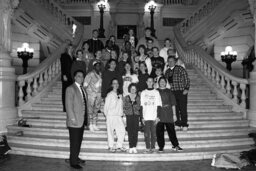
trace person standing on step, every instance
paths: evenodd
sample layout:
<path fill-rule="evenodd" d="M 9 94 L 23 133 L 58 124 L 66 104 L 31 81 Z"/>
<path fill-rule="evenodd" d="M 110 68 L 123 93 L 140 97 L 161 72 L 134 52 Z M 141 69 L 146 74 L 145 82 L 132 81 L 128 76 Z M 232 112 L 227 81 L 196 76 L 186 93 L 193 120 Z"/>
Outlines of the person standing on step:
<path fill-rule="evenodd" d="M 82 85 L 84 80 L 84 72 L 81 70 L 77 70 L 74 74 L 74 83 L 67 88 L 66 91 L 65 98 L 66 96 L 66 102 L 65 100 L 66 105 L 67 117 L 66 121 L 67 127 L 69 131 L 70 149 L 70 157 L 69 159 L 71 168 L 80 169 L 82 168 L 81 163 L 85 163 L 85 161 L 80 159 L 78 156 L 79 156 L 81 145 L 83 138 L 84 126 L 85 122 L 85 118 L 87 118 L 87 97 L 86 92 L 83 87 Z"/>
<path fill-rule="evenodd" d="M 152 39 L 153 41 L 153 46 L 155 46 L 159 48 L 160 48 L 160 46 L 158 40 L 154 37 L 152 36 L 152 32 L 150 27 L 146 27 L 145 29 L 145 33 L 144 37 L 140 38 L 136 47 L 137 51 L 139 49 L 137 48 L 141 45 L 147 46 L 147 41 L 148 39 Z"/>
<path fill-rule="evenodd" d="M 99 110 L 100 112 L 101 102 L 101 91 L 102 79 L 101 66 L 101 62 L 96 60 L 96 61 L 93 62 L 93 67 L 94 67 L 93 71 L 89 72 L 86 76 L 84 80 L 83 86 L 84 86 L 88 95 L 88 105 L 89 123 L 89 130 L 92 131 L 97 131 L 101 130 L 97 127 L 98 113 Z"/>
<path fill-rule="evenodd" d="M 124 113 L 126 116 L 127 128 L 129 144 L 129 153 L 137 153 L 137 149 L 136 148 L 138 140 L 139 122 L 139 118 L 141 114 L 140 109 L 141 109 L 140 98 L 138 94 L 137 93 L 137 88 L 135 83 L 131 83 L 128 88 L 129 95 L 128 93 L 128 95 L 124 97 L 124 102 L 123 107 Z"/>
<path fill-rule="evenodd" d="M 156 133 L 156 127 L 157 121 L 160 119 L 157 119 L 157 112 L 162 105 L 161 97 L 158 90 L 154 89 L 154 80 L 152 77 L 148 77 L 147 82 L 147 89 L 142 91 L 141 96 L 141 102 L 143 119 L 145 126 L 144 132 L 146 147 L 145 153 L 157 152 L 155 151 Z"/>
<path fill-rule="evenodd" d="M 111 87 L 110 91 L 107 95 L 104 106 L 104 114 L 106 118 L 107 129 L 108 143 L 109 150 L 110 152 L 121 151 L 126 151 L 126 150 L 123 146 L 123 144 L 125 136 L 125 127 L 123 119 L 123 98 L 122 93 L 119 88 L 119 83 L 118 79 L 114 78 L 111 82 Z M 114 145 L 114 133 L 115 131 L 117 138 L 117 142 L 115 147 Z"/>
<path fill-rule="evenodd" d="M 177 60 L 178 59 L 173 56 L 169 56 L 168 59 L 168 63 L 169 67 L 166 72 L 165 76 L 170 84 L 171 90 L 174 94 L 176 101 L 177 105 L 176 106 L 176 112 L 177 120 L 175 123 L 175 125 L 184 131 L 186 131 L 187 130 L 189 125 L 188 124 L 187 105 L 188 93 L 190 86 L 190 80 L 188 76 L 187 72 L 182 66 L 176 65 Z"/>
<path fill-rule="evenodd" d="M 167 84 L 167 80 L 163 76 L 159 78 L 158 82 L 159 86 L 158 90 L 160 94 L 162 102 L 162 107 L 160 107 L 160 109 L 157 114 L 157 118 L 159 118 L 159 122 L 157 124 L 156 128 L 157 142 L 159 147 L 159 151 L 160 153 L 164 151 L 165 141 L 164 135 L 165 131 L 165 127 L 166 128 L 169 138 L 173 146 L 173 150 L 177 151 L 181 151 L 183 150 L 179 145 L 175 130 L 174 121 L 176 121 L 176 107 L 175 109 L 176 102 L 175 98 L 173 94 L 170 90 L 171 89 L 166 88 Z"/>
<path fill-rule="evenodd" d="M 96 50 L 102 50 L 104 49 L 104 45 L 102 41 L 98 39 L 98 34 L 99 34 L 97 29 L 94 29 L 92 32 L 92 38 L 87 40 L 86 42 L 89 44 L 89 52 L 93 54 L 94 54 L 98 51 Z"/>
<path fill-rule="evenodd" d="M 72 84 L 73 83 L 71 71 L 71 67 L 74 60 L 73 57 L 73 45 L 71 44 L 69 44 L 66 49 L 65 53 L 61 54 L 60 63 L 61 61 L 61 72 L 62 90 L 62 96 L 63 112 L 66 112 L 65 101 L 65 94 L 66 88 Z"/>

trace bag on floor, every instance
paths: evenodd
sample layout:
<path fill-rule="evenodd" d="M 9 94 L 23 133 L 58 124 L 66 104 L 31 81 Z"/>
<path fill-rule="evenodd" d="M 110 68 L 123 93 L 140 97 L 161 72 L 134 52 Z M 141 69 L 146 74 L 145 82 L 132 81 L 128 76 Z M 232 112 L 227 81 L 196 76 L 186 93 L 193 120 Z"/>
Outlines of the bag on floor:
<path fill-rule="evenodd" d="M 7 141 L 7 139 L 5 135 L 4 136 L 0 136 L 0 157 L 2 157 L 6 155 L 7 155 L 7 154 L 11 149 L 8 144 Z"/>
<path fill-rule="evenodd" d="M 218 168 L 235 169 L 240 169 L 244 167 L 249 165 L 249 161 L 248 163 L 247 160 L 243 159 L 240 158 L 241 154 L 242 153 L 218 153 L 220 154 L 215 154 L 212 161 L 211 166 L 217 167 Z"/>

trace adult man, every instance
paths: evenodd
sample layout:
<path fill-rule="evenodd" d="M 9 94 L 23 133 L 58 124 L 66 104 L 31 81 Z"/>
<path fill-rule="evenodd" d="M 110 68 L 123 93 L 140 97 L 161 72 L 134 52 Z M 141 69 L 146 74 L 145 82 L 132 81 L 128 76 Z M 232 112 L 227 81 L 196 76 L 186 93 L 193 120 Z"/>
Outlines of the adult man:
<path fill-rule="evenodd" d="M 151 35 L 151 28 L 147 27 L 145 29 L 145 36 L 141 38 L 140 39 L 136 47 L 137 51 L 138 49 L 138 48 L 142 43 L 145 47 L 147 46 L 146 42 L 148 41 L 146 40 L 150 38 L 153 39 L 153 46 L 155 46 L 159 48 L 160 48 L 160 46 L 158 40 Z"/>
<path fill-rule="evenodd" d="M 66 101 L 67 119 L 66 121 L 67 127 L 69 131 L 70 147 L 70 166 L 75 169 L 80 169 L 83 167 L 78 164 L 82 163 L 85 163 L 85 161 L 78 158 L 79 154 L 81 145 L 83 138 L 84 126 L 85 118 L 87 118 L 87 97 L 84 89 L 83 88 L 82 84 L 84 80 L 84 74 L 82 70 L 79 70 L 74 73 L 74 83 L 67 88 L 65 96 L 66 97 Z"/>
<path fill-rule="evenodd" d="M 88 49 L 90 53 L 95 54 L 97 50 L 102 50 L 104 47 L 104 45 L 102 41 L 98 39 L 98 30 L 96 29 L 94 29 L 92 33 L 92 38 L 87 40 L 86 42 L 89 44 L 89 49 Z"/>
<path fill-rule="evenodd" d="M 93 63 L 93 70 L 86 75 L 83 85 L 86 89 L 88 96 L 88 108 L 89 120 L 90 122 L 89 127 L 90 131 L 99 131 L 99 128 L 97 127 L 98 113 L 99 109 L 100 111 L 101 103 L 101 90 L 102 80 L 101 65 L 101 61 L 97 60 L 96 59 Z"/>
<path fill-rule="evenodd" d="M 73 57 L 73 45 L 71 44 L 69 44 L 66 49 L 65 53 L 61 54 L 61 59 L 60 57 L 61 65 L 61 72 L 62 90 L 62 98 L 63 108 L 63 112 L 66 112 L 65 103 L 65 94 L 66 88 L 72 84 L 73 83 L 71 71 L 72 64 L 74 60 Z"/>
<path fill-rule="evenodd" d="M 171 90 L 174 94 L 176 101 L 177 105 L 176 106 L 176 112 L 177 120 L 175 123 L 175 125 L 181 128 L 182 128 L 183 131 L 186 131 L 188 128 L 187 117 L 188 119 L 187 112 L 187 98 L 190 85 L 190 80 L 188 77 L 188 75 L 185 69 L 181 66 L 176 65 L 177 59 L 174 57 L 176 56 L 169 56 L 168 59 L 169 70 L 168 68 L 164 76 L 168 79 L 171 89 Z"/>

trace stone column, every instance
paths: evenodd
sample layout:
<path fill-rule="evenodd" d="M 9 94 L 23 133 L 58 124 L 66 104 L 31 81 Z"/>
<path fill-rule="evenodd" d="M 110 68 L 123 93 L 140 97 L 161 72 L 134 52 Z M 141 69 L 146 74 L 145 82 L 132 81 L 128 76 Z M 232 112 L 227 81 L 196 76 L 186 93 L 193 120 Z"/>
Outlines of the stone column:
<path fill-rule="evenodd" d="M 11 19 L 13 12 L 14 8 L 18 7 L 19 0 L 1 0 L 0 3 L 0 59 L 0 133 L 4 133 L 7 131 L 6 126 L 12 124 L 16 121 L 18 116 L 17 113 L 17 109 L 15 105 L 15 83 L 16 79 L 15 70 L 11 65 L 11 60 L 12 60 L 10 55 L 11 45 Z"/>
<path fill-rule="evenodd" d="M 254 68 L 252 72 L 251 70 L 249 82 L 250 86 L 250 108 L 248 112 L 248 118 L 250 122 L 250 126 L 255 127 L 256 127 L 256 62 L 255 60 L 253 64 Z M 254 23 L 256 26 L 256 4 L 255 0 L 249 0 L 250 8 L 252 14 L 254 19 Z M 256 38 L 255 41 L 254 49 L 256 49 Z M 255 31 L 255 39 L 256 37 L 256 29 Z"/>

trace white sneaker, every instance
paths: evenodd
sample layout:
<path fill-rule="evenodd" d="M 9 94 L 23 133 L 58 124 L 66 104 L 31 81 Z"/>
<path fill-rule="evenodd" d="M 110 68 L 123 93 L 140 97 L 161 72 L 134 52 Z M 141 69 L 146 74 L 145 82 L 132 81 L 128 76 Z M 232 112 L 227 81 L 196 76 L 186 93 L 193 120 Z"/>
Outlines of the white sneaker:
<path fill-rule="evenodd" d="M 95 132 L 96 131 L 100 131 L 100 130 L 96 125 L 92 125 Z"/>
<path fill-rule="evenodd" d="M 94 132 L 94 128 L 93 125 L 89 125 L 89 130 L 93 132 Z"/>
<path fill-rule="evenodd" d="M 136 147 L 133 148 L 133 153 L 137 154 L 138 153 Z"/>
<path fill-rule="evenodd" d="M 133 149 L 131 148 L 130 147 L 128 151 L 130 154 L 133 153 Z"/>

